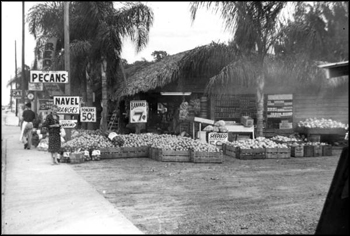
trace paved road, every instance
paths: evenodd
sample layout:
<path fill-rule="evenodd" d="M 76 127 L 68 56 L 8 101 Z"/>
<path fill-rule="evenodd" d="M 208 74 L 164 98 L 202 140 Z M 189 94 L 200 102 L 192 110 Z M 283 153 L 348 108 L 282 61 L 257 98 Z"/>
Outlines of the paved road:
<path fill-rule="evenodd" d="M 34 149 L 30 150 L 24 150 L 23 145 L 19 140 L 20 129 L 17 125 L 18 121 L 13 113 L 2 113 L 2 189 L 2 234 L 144 234 L 123 215 L 95 189 L 75 172 L 69 164 L 52 165 L 50 153 Z"/>

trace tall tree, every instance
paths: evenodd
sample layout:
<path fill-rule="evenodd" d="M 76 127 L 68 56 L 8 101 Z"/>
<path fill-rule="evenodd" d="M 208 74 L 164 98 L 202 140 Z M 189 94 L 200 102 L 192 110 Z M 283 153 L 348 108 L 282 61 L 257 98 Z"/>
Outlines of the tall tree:
<path fill-rule="evenodd" d="M 157 62 L 161 60 L 165 57 L 169 55 L 168 54 L 166 51 L 155 51 L 150 54 L 154 57 L 154 61 Z"/>
<path fill-rule="evenodd" d="M 264 96 L 263 92 L 265 81 L 266 68 L 264 61 L 269 49 L 274 43 L 279 35 L 279 27 L 278 20 L 282 10 L 288 2 L 274 1 L 265 2 L 257 1 L 242 2 L 238 1 L 233 1 L 229 2 L 191 2 L 191 10 L 192 20 L 195 20 L 198 9 L 202 7 L 212 10 L 215 13 L 219 13 L 221 18 L 224 19 L 225 29 L 233 33 L 233 40 L 240 52 L 241 60 L 233 62 L 223 69 L 221 73 L 213 79 L 219 80 L 227 77 L 229 71 L 245 77 L 248 80 L 253 80 L 256 84 L 257 108 L 257 136 L 263 136 L 263 112 Z"/>
<path fill-rule="evenodd" d="M 80 78 L 84 81 L 88 80 L 88 85 L 93 85 L 95 80 L 99 80 L 102 87 L 103 118 L 102 129 L 106 129 L 107 123 L 106 117 L 108 113 L 108 109 L 107 102 L 109 90 L 117 79 L 116 72 L 119 67 L 123 70 L 121 57 L 122 45 L 122 38 L 129 36 L 136 46 L 136 51 L 139 52 L 148 42 L 148 37 L 150 28 L 153 23 L 153 12 L 146 5 L 139 3 L 126 3 L 115 9 L 112 1 L 105 1 L 103 2 L 70 2 L 70 35 L 73 60 L 73 67 L 75 67 L 77 74 L 76 78 Z M 32 8 L 28 17 L 31 32 L 34 36 L 39 35 L 47 37 L 52 35 L 63 39 L 63 4 L 60 2 L 49 2 L 44 4 L 40 4 Z M 92 93 L 86 92 L 87 96 L 92 95 Z"/>

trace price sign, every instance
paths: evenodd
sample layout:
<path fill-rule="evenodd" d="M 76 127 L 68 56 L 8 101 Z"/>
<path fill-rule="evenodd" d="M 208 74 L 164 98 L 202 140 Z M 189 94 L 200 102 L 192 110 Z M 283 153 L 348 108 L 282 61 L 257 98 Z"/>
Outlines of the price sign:
<path fill-rule="evenodd" d="M 96 107 L 81 107 L 80 120 L 80 122 L 96 122 Z"/>
<path fill-rule="evenodd" d="M 208 143 L 213 145 L 220 146 L 221 146 L 223 142 L 227 142 L 228 140 L 228 133 L 220 133 L 212 132 L 208 134 Z"/>
<path fill-rule="evenodd" d="M 140 101 L 131 101 L 130 104 L 130 123 L 147 123 L 148 113 L 148 105 L 147 101 L 143 100 L 138 100 Z"/>
<path fill-rule="evenodd" d="M 17 98 L 21 98 L 22 96 L 22 90 L 11 89 L 12 97 Z"/>

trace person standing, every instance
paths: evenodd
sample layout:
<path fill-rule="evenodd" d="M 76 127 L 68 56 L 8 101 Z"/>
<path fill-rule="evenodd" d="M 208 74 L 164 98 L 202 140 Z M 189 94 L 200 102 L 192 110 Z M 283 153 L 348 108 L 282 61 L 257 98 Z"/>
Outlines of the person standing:
<path fill-rule="evenodd" d="M 23 118 L 21 133 L 20 139 L 24 144 L 24 149 L 31 149 L 32 139 L 33 121 L 35 120 L 36 116 L 36 115 L 31 109 L 31 103 L 29 102 L 25 105 L 25 109 L 22 114 L 22 120 Z"/>
<path fill-rule="evenodd" d="M 58 108 L 57 105 L 52 105 L 51 109 L 51 113 L 47 115 L 42 127 L 46 127 L 48 129 L 49 137 L 48 150 L 51 154 L 52 160 L 53 160 L 53 164 L 59 164 L 57 159 L 59 154 L 61 150 L 61 143 L 60 130 L 59 117 L 57 113 Z"/>

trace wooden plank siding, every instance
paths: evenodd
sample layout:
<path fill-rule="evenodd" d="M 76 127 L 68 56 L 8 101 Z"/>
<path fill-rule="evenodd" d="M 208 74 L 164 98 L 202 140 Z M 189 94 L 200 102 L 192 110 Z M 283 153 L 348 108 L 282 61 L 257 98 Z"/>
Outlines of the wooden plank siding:
<path fill-rule="evenodd" d="M 305 94 L 295 94 L 293 104 L 293 115 L 294 113 L 293 121 L 293 125 L 295 128 L 298 122 L 307 118 L 321 118 L 330 119 L 341 122 L 347 124 L 349 117 L 349 104 L 348 100 L 349 98 L 348 93 L 335 94 L 333 93 L 326 93 L 321 95 Z"/>

